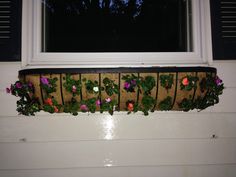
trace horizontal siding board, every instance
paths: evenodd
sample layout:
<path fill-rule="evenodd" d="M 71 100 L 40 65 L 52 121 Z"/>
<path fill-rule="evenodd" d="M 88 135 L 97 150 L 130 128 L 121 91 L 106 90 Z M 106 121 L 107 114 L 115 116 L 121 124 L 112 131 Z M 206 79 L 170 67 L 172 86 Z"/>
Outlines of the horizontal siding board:
<path fill-rule="evenodd" d="M 53 117 L 49 116 L 23 117 L 0 117 L 0 142 L 18 142 L 24 140 L 28 142 L 72 141 L 103 140 L 124 140 L 153 139 L 210 139 L 214 135 L 218 138 L 236 138 L 236 113 L 187 113 L 176 114 L 172 113 L 166 114 L 163 113 L 156 116 L 152 114 L 147 118 L 142 116 L 132 115 L 122 118 L 117 115 L 111 116 L 107 114 L 102 116 L 98 114 L 92 115 L 88 118 L 85 113 L 84 117 L 76 118 L 69 116 L 66 117 L 62 116 Z"/>
<path fill-rule="evenodd" d="M 200 165 L 190 166 L 192 165 L 184 166 L 161 166 L 143 167 L 137 166 L 139 167 L 112 167 L 106 168 L 108 167 L 102 168 L 84 168 L 62 169 L 51 169 L 29 170 L 0 170 L 0 177 L 112 177 L 158 177 L 216 177 L 232 177 L 236 176 L 236 164 L 229 165 L 225 165 Z"/>
<path fill-rule="evenodd" d="M 145 166 L 168 165 L 186 165 L 209 164 L 229 164 L 236 163 L 236 139 L 220 139 L 216 140 L 145 140 L 111 141 L 93 141 L 71 142 L 30 143 L 0 143 L 0 154 L 1 158 L 0 165 L 0 169 L 36 169 L 59 168 L 97 167 L 124 166 Z"/>

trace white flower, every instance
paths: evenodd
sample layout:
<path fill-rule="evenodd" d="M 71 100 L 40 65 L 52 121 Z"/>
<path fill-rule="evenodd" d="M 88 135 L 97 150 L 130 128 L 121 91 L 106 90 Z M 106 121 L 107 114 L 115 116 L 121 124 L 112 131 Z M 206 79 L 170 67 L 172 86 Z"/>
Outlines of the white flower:
<path fill-rule="evenodd" d="M 97 87 L 93 87 L 93 91 L 95 92 L 98 92 L 99 90 L 100 89 L 96 86 Z"/>

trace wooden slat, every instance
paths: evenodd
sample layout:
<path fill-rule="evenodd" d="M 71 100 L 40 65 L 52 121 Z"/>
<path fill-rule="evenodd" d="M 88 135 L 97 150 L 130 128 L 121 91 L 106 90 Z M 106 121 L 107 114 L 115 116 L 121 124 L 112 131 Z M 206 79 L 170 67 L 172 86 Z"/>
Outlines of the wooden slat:
<path fill-rule="evenodd" d="M 236 155 L 236 139 L 232 139 L 204 140 L 200 139 L 198 140 L 149 140 L 105 141 L 92 141 L 70 142 L 31 143 L 0 143 L 0 150 L 1 154 L 0 169 L 28 169 L 63 168 L 90 167 L 121 166 L 145 166 L 168 165 L 181 165 L 214 164 L 231 164 L 236 163 L 235 153 Z"/>
<path fill-rule="evenodd" d="M 109 176 L 116 177 L 157 177 L 155 176 L 166 177 L 170 176 L 173 177 L 181 177 L 185 176 L 194 177 L 199 177 L 199 175 L 202 177 L 234 177 L 236 174 L 236 164 L 221 164 L 219 165 L 189 165 L 167 166 L 154 166 L 146 167 L 148 166 L 117 167 L 91 168 L 81 168 L 47 169 L 42 169 L 38 170 L 34 169 L 30 170 L 0 170 L 0 176 L 7 177 L 65 177 L 69 177 L 67 176 L 74 177 L 111 177 Z"/>
<path fill-rule="evenodd" d="M 100 114 L 101 113 L 92 114 L 88 116 L 84 114 L 80 113 L 78 117 L 74 117 L 69 115 L 54 114 L 54 116 L 49 115 L 47 116 L 36 116 L 35 118 L 23 117 L 14 117 L 0 116 L 0 142 L 20 142 L 23 138 L 28 142 L 45 142 L 66 141 L 64 142 L 72 141 L 105 140 L 109 139 L 118 140 L 137 140 L 144 139 L 148 140 L 153 139 L 211 139 L 214 134 L 218 138 L 236 138 L 236 117 L 235 113 L 175 113 L 171 112 L 167 113 L 162 113 L 158 112 L 156 113 L 150 114 L 148 118 L 139 113 L 128 115 L 126 113 L 120 114 L 116 113 L 112 116 L 108 115 L 108 113 Z"/>

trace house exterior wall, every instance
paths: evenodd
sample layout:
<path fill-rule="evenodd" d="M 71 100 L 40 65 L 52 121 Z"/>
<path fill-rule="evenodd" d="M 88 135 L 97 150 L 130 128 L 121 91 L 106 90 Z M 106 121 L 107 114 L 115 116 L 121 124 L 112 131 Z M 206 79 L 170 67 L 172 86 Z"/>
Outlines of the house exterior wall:
<path fill-rule="evenodd" d="M 0 177 L 104 177 L 222 177 L 232 177 L 236 176 L 236 107 L 235 103 L 236 97 L 236 62 L 232 61 L 218 61 L 212 65 L 218 69 L 218 74 L 223 80 L 226 87 L 223 94 L 220 98 L 220 103 L 201 112 L 194 111 L 186 113 L 184 112 L 155 112 L 146 117 L 139 113 L 128 115 L 125 113 L 116 113 L 112 116 L 98 113 L 92 114 L 80 114 L 76 117 L 66 114 L 54 114 L 40 113 L 33 117 L 18 116 L 16 110 L 16 98 L 6 94 L 5 89 L 9 84 L 14 82 L 17 78 L 20 63 L 1 63 L 0 70 Z"/>

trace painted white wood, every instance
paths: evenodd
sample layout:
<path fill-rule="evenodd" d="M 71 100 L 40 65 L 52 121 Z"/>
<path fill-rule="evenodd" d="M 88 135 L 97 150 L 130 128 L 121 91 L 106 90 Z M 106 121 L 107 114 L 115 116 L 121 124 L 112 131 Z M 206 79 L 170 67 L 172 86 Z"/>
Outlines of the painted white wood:
<path fill-rule="evenodd" d="M 0 155 L 1 159 L 0 164 L 0 169 L 36 169 L 59 168 L 97 167 L 126 166 L 146 166 L 169 165 L 176 165 L 221 164 L 229 164 L 236 163 L 236 138 L 231 139 L 222 139 L 210 140 L 204 139 L 194 140 L 135 140 L 91 141 L 69 142 L 28 143 L 0 143 Z"/>
<path fill-rule="evenodd" d="M 236 164 L 231 165 L 199 165 L 191 166 L 193 165 L 183 166 L 166 166 L 136 167 L 112 167 L 106 168 L 108 167 L 102 168 L 83 168 L 61 169 L 51 169 L 29 170 L 0 170 L 0 177 L 92 177 L 90 176 L 99 177 L 158 177 L 216 177 L 236 177 Z"/>
<path fill-rule="evenodd" d="M 180 52 L 138 53 L 47 53 L 41 51 L 41 16 L 41 2 L 36 0 L 23 0 L 23 18 L 22 26 L 23 24 L 22 43 L 22 63 L 24 67 L 41 67 L 46 65 L 49 66 L 57 66 L 70 67 L 71 63 L 75 67 L 104 67 L 109 66 L 113 67 L 122 66 L 144 66 L 151 65 L 149 66 L 171 64 L 201 64 L 212 63 L 211 44 L 210 25 L 209 21 L 210 17 L 210 13 L 209 0 L 198 0 L 192 1 L 192 14 L 193 35 L 192 33 L 193 41 L 193 52 Z"/>
<path fill-rule="evenodd" d="M 24 141 L 29 142 L 53 142 L 57 141 L 62 142 L 108 140 L 145 140 L 168 139 L 211 139 L 214 134 L 216 138 L 236 138 L 236 113 L 204 113 L 176 114 L 172 113 L 164 114 L 152 115 L 148 117 L 131 115 L 123 117 L 117 115 L 111 116 L 107 114 L 101 115 L 97 114 L 89 116 L 84 115 L 79 117 L 65 116 L 54 116 L 18 117 L 0 117 L 0 142 L 20 142 Z"/>

